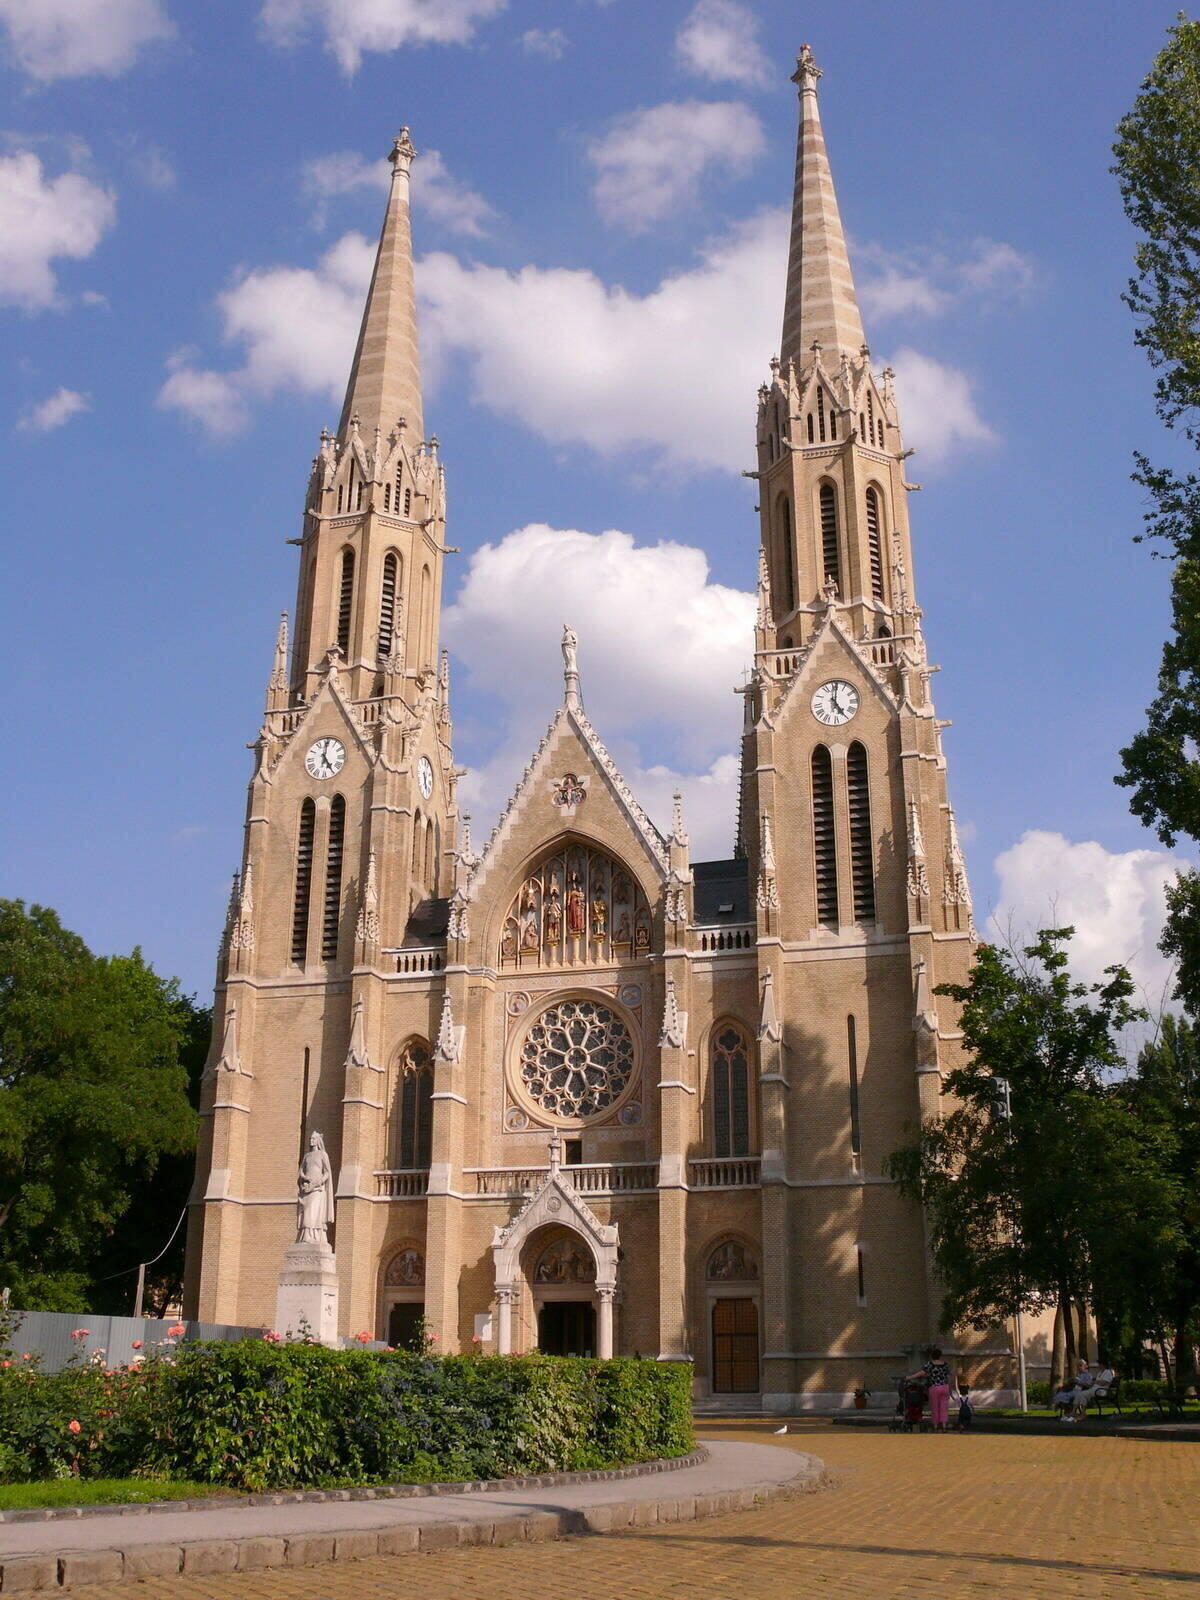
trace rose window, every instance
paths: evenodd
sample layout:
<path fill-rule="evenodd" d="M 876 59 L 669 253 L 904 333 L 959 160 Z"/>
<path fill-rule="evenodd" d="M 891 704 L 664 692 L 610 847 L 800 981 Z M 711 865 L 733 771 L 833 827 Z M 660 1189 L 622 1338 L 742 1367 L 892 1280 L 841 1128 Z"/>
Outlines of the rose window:
<path fill-rule="evenodd" d="M 573 1120 L 588 1119 L 610 1108 L 619 1100 L 632 1079 L 635 1063 L 632 1037 L 624 1022 L 607 1006 L 585 998 L 558 1001 L 547 1008 L 530 1028 L 519 1051 L 519 1077 L 525 1093 L 548 1115 Z"/>

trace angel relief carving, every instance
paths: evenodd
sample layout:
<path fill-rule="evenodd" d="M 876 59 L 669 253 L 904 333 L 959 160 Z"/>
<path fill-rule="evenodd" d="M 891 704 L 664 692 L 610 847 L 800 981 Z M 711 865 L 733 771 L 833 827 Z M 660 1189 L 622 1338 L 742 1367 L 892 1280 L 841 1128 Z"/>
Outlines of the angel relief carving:
<path fill-rule="evenodd" d="M 652 947 L 652 923 L 646 898 L 630 874 L 608 854 L 575 845 L 543 862 L 523 883 L 508 910 L 499 939 L 501 967 L 578 966 L 648 954 Z"/>

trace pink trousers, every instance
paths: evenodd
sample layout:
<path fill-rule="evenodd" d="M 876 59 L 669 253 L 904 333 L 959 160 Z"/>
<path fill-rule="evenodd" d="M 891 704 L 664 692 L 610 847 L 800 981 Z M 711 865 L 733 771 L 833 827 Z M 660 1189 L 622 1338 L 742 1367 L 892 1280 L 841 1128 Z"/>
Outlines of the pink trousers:
<path fill-rule="evenodd" d="M 932 1421 L 935 1426 L 945 1426 L 948 1421 L 950 1388 L 947 1384 L 932 1385 L 928 1392 Z"/>

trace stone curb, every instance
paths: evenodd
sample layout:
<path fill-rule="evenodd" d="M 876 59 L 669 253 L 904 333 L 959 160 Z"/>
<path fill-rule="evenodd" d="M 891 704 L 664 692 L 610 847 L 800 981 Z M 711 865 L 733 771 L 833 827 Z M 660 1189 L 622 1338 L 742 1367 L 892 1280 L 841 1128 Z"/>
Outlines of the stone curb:
<path fill-rule="evenodd" d="M 50 1507 L 0 1511 L 0 1524 L 6 1524 L 208 1510 L 232 1507 L 381 1500 L 547 1488 L 583 1483 L 619 1481 L 659 1473 L 682 1470 L 702 1464 L 709 1459 L 709 1452 L 702 1445 L 685 1456 L 635 1463 L 622 1467 L 570 1473 L 550 1473 L 489 1480 L 378 1485 L 349 1489 L 284 1491 L 109 1505 Z"/>
<path fill-rule="evenodd" d="M 9 1594 L 178 1575 L 195 1577 L 274 1568 L 295 1568 L 336 1561 L 425 1553 L 465 1547 L 548 1541 L 571 1535 L 602 1534 L 724 1515 L 822 1489 L 830 1480 L 822 1462 L 810 1455 L 795 1477 L 780 1483 L 750 1485 L 733 1490 L 657 1499 L 610 1502 L 590 1509 L 544 1510 L 475 1521 L 463 1520 L 283 1536 L 253 1535 L 117 1548 L 14 1557 L 0 1563 L 0 1594 Z M 559 1475 L 557 1481 L 590 1481 L 590 1474 Z M 676 1463 L 650 1463 L 649 1470 L 669 1470 Z M 507 1487 L 528 1480 L 502 1480 Z"/>

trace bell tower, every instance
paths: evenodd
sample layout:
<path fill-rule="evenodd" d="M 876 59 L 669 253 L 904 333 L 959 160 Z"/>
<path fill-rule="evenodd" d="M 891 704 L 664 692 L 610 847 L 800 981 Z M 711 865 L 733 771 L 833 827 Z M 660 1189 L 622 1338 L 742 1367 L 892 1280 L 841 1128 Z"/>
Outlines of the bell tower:
<path fill-rule="evenodd" d="M 864 333 L 820 119 L 817 64 L 807 45 L 798 57 L 799 131 L 781 347 L 758 394 L 757 431 L 760 543 L 755 669 L 746 693 L 739 853 L 746 857 L 755 905 L 762 1012 L 759 1036 L 763 1255 L 780 1266 L 763 1284 L 766 1392 L 792 1397 L 805 1386 L 806 1363 L 785 1353 L 830 1348 L 831 1330 L 825 1297 L 836 1278 L 858 1284 L 858 1339 L 864 1349 L 896 1345 L 899 1327 L 936 1328 L 939 1296 L 930 1276 L 921 1217 L 880 1174 L 911 1123 L 939 1114 L 941 1083 L 960 1039 L 948 1003 L 931 998 L 938 983 L 966 980 L 975 935 L 965 869 L 947 792 L 945 759 L 930 687 L 933 678 L 913 584 L 905 450 L 891 370 L 875 371 Z"/>
<path fill-rule="evenodd" d="M 203 1126 L 188 1251 L 188 1305 L 209 1321 L 269 1322 L 276 1249 L 289 1241 L 277 1207 L 293 1186 L 297 1156 L 314 1130 L 322 1134 L 338 1177 L 336 1242 L 340 1271 L 348 1272 L 362 1247 L 382 1143 L 386 978 L 396 972 L 402 947 L 444 935 L 459 840 L 446 656 L 438 647 L 445 542 L 445 481 L 436 438 L 424 438 L 408 183 L 415 150 L 406 127 L 393 142 L 388 202 L 338 430 L 322 432 L 304 500 L 294 629 L 281 619 L 247 803 L 244 855 L 219 956 L 213 1045 L 202 1104 Z M 264 1283 L 245 1270 L 246 1253 L 263 1260 Z M 437 1022 L 418 1015 L 413 1030 L 432 1039 Z"/>

